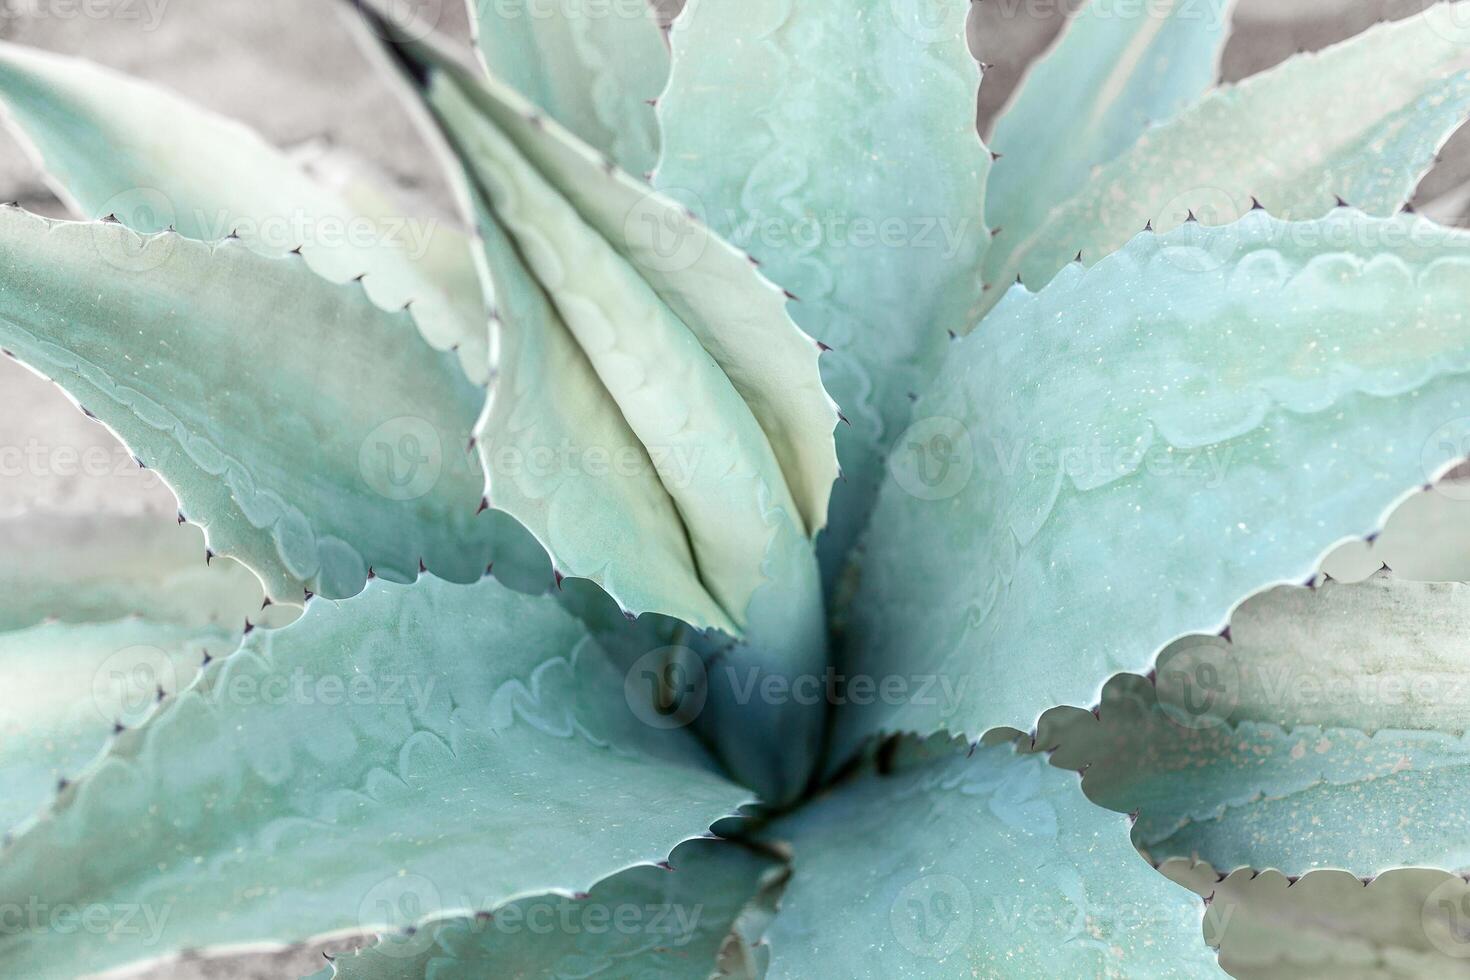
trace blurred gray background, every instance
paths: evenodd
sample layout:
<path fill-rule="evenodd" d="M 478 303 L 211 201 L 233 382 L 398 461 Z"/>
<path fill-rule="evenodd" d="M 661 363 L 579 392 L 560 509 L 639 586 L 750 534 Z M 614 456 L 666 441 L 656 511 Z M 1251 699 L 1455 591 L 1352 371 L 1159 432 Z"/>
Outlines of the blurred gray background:
<path fill-rule="evenodd" d="M 449 220 L 448 196 L 443 183 L 426 165 L 417 134 L 340 24 L 340 0 L 0 0 L 0 37 L 64 53 L 80 55 L 169 86 L 209 107 L 245 122 L 310 166 L 351 168 L 375 174 L 398 191 L 404 205 Z M 83 417 L 53 386 L 0 358 L 0 447 L 104 448 L 116 464 L 84 474 L 32 473 L 0 475 L 0 515 L 36 508 L 174 513 L 174 498 L 150 474 L 140 471 L 105 429 Z M 1225 81 L 1239 79 L 1275 64 L 1299 50 L 1313 50 L 1355 34 L 1377 20 L 1401 17 L 1430 5 L 1431 0 L 1240 0 L 1222 69 Z M 1011 5 L 979 2 L 971 19 L 973 51 L 992 67 L 986 74 L 978 109 L 983 130 L 1004 102 L 1024 68 L 1055 36 L 1062 18 L 1049 12 L 1066 4 Z M 291 978 L 324 966 L 319 949 L 204 963 L 180 963 L 150 972 L 156 978 Z M 65 214 L 21 149 L 0 132 L 0 200 L 14 200 L 34 211 Z M 1441 164 L 1420 189 L 1419 204 L 1470 182 L 1470 136 L 1462 132 L 1446 149 Z M 441 30 L 464 43 L 469 35 L 461 0 L 418 0 L 419 10 L 437 15 Z M 672 16 L 681 0 L 660 0 L 660 12 Z"/>

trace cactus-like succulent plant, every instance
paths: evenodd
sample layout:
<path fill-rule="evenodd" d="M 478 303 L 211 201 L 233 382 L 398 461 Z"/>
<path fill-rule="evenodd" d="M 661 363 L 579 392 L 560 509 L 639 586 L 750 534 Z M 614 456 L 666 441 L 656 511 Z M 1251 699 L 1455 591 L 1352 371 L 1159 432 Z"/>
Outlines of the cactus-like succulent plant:
<path fill-rule="evenodd" d="M 964 0 L 689 0 L 665 41 L 643 0 L 578 5 L 471 0 L 478 63 L 397 6 L 359 0 L 342 11 L 416 118 L 467 219 L 405 245 L 402 220 L 373 186 L 327 186 L 250 132 L 161 89 L 70 58 L 0 44 L 0 103 L 79 221 L 0 208 L 0 345 L 107 425 L 177 493 L 181 528 L 32 514 L 0 521 L 13 560 L 0 575 L 0 974 L 32 978 L 107 972 L 179 957 L 376 934 L 324 977 L 1155 977 L 1324 975 L 1345 964 L 1390 964 L 1374 976 L 1443 975 L 1467 953 L 1467 703 L 1467 484 L 1444 476 L 1470 453 L 1470 236 L 1405 209 L 1440 147 L 1470 111 L 1470 4 L 1445 3 L 1230 86 L 1215 87 L 1231 0 L 1086 4 L 1022 83 L 988 143 L 978 135 Z"/>

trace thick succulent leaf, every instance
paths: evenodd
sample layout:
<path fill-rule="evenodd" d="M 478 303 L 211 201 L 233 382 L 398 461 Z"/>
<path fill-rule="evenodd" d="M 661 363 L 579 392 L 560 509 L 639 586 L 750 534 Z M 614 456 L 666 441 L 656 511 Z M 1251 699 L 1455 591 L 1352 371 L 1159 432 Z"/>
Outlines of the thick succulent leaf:
<path fill-rule="evenodd" d="M 83 218 L 111 216 L 144 235 L 172 228 L 188 238 L 216 241 L 234 232 L 261 251 L 284 253 L 297 247 L 311 268 L 337 283 L 363 276 L 364 289 L 378 306 L 395 311 L 412 302 L 412 320 L 436 349 L 456 348 L 467 375 L 481 383 L 488 378 L 488 330 L 483 299 L 474 283 L 445 269 L 444 252 L 465 248 L 467 242 L 439 219 L 406 215 L 401 209 L 362 211 L 306 175 L 294 162 L 243 125 L 209 112 L 164 89 L 87 62 L 11 44 L 0 44 L 0 98 L 13 131 L 32 148 L 58 194 Z"/>
<path fill-rule="evenodd" d="M 479 980 L 483 978 L 542 978 L 546 980 L 706 978 L 715 973 L 718 958 L 744 911 L 762 890 L 762 876 L 780 867 L 771 859 L 740 845 L 718 840 L 688 841 L 673 852 L 667 868 L 640 866 L 601 881 L 584 896 L 543 895 L 512 902 L 478 918 L 449 920 L 407 937 L 390 937 L 355 955 L 336 959 L 329 975 L 351 980 Z"/>
<path fill-rule="evenodd" d="M 219 626 L 240 627 L 248 620 L 260 622 L 263 593 L 255 576 L 233 560 L 208 561 L 204 537 L 198 528 L 147 515 L 30 512 L 0 519 L 0 553 L 8 557 L 0 573 L 0 633 L 21 629 L 49 620 L 67 623 L 105 623 L 135 615 L 154 623 L 193 627 Z"/>
<path fill-rule="evenodd" d="M 5 680 L 0 692 L 0 831 L 8 831 L 41 809 L 63 781 L 73 778 L 104 748 L 116 725 L 136 725 L 150 712 L 160 691 L 172 696 L 195 677 L 206 656 L 221 657 L 238 645 L 243 620 L 234 627 L 166 624 L 135 617 L 111 622 L 47 623 L 0 634 L 0 674 Z"/>
<path fill-rule="evenodd" d="M 515 898 L 554 891 L 571 894 L 627 867 L 656 861 L 749 799 L 746 793 L 710 772 L 705 752 L 683 732 L 659 730 L 640 721 L 619 673 L 581 627 L 550 598 L 515 594 L 489 579 L 464 587 L 427 577 L 411 587 L 374 581 L 360 597 L 340 603 L 314 600 L 301 620 L 283 630 L 253 633 L 237 653 L 207 667 L 199 684 L 167 702 L 140 730 L 122 734 L 98 764 L 62 793 L 56 805 L 16 838 L 0 859 L 0 899 L 17 907 L 100 909 L 101 927 L 66 936 L 35 921 L 0 938 L 0 964 L 7 975 L 67 976 L 200 947 L 281 944 L 333 933 L 380 931 L 491 909 Z"/>
<path fill-rule="evenodd" d="M 548 360 L 574 343 L 588 361 L 572 375 L 600 385 L 570 392 L 573 408 L 620 418 L 642 448 L 682 523 L 650 534 L 661 546 L 644 552 L 627 530 L 670 509 L 628 500 L 629 482 L 605 479 L 606 457 L 627 447 L 620 429 L 613 444 L 526 445 L 526 413 L 515 402 L 487 415 L 481 441 L 493 502 L 521 518 L 550 550 L 559 571 L 602 583 L 629 611 L 675 613 L 698 626 L 745 627 L 753 590 L 767 579 L 805 595 L 810 547 L 800 542 L 822 525 L 836 460 L 830 430 L 837 415 L 817 376 L 817 346 L 786 317 L 780 292 L 759 277 L 741 254 L 686 217 L 678 204 L 648 192 L 496 79 L 480 80 L 445 51 L 383 22 L 379 28 L 392 37 L 492 212 L 518 252 L 518 261 L 490 259 L 513 282 L 495 285 L 532 311 L 528 323 L 511 325 L 530 376 L 518 378 L 519 364 L 502 364 L 496 399 L 537 387 Z M 669 574 L 650 570 L 682 533 L 686 534 L 699 578 L 677 600 L 696 595 L 701 585 L 716 601 L 680 609 L 660 596 L 624 595 L 615 585 Z M 546 473 L 536 460 L 570 450 L 577 458 Z M 577 533 L 556 516 L 569 510 L 559 498 L 576 499 Z M 647 467 L 641 456 L 611 461 L 619 470 Z M 558 435 L 568 426 L 556 421 L 541 435 Z M 598 463 L 583 465 L 582 451 L 597 451 Z M 497 485 L 518 483 L 502 502 Z M 509 250 L 491 234 L 487 250 Z"/>
<path fill-rule="evenodd" d="M 985 211 L 990 225 L 1011 240 L 1025 240 L 1045 219 L 1050 210 L 1082 189 L 1096 167 L 1109 162 L 1133 144 L 1150 126 L 1168 120 L 1214 86 L 1235 0 L 1172 0 L 1126 7 L 1102 0 L 1086 4 L 1068 23 L 1055 47 L 1034 64 L 999 117 L 989 144 L 999 155 L 990 182 Z"/>
<path fill-rule="evenodd" d="M 1228 640 L 1215 637 L 1182 639 L 1160 657 L 1156 684 L 1128 674 L 1109 682 L 1096 713 L 1062 708 L 1042 718 L 1036 743 L 1057 748 L 1053 763 L 1085 771 L 1084 788 L 1093 800 L 1116 811 L 1137 813 L 1133 839 L 1157 860 L 1194 855 L 1220 868 L 1269 867 L 1292 873 L 1333 866 L 1371 875 L 1398 865 L 1470 867 L 1470 818 L 1456 789 L 1470 772 L 1470 718 L 1470 663 L 1461 641 L 1470 628 L 1470 585 L 1401 581 L 1384 574 L 1354 585 L 1328 582 L 1319 589 L 1285 586 L 1247 601 L 1232 618 Z"/>
<path fill-rule="evenodd" d="M 1101 684 L 1116 672 L 1145 672 L 1159 650 L 1180 636 L 1218 631 L 1238 602 L 1277 583 L 1306 581 L 1335 543 L 1376 530 L 1397 500 L 1465 455 L 1470 429 L 1470 237 L 1410 216 L 1378 220 L 1343 208 L 1319 222 L 1283 223 L 1257 211 L 1229 227 L 1142 235 L 1090 270 L 1074 265 L 1038 295 L 1016 287 L 976 333 L 958 342 L 943 373 L 916 407 L 916 422 L 894 460 L 871 528 L 844 673 L 890 686 L 883 697 L 849 698 L 838 720 L 840 750 L 880 731 L 948 729 L 977 736 L 999 726 L 1026 730 L 1050 706 L 1095 704 Z"/>
<path fill-rule="evenodd" d="M 990 159 L 973 126 L 979 71 L 965 44 L 966 2 L 949 0 L 926 5 L 927 20 L 904 4 L 867 0 L 853 4 L 794 3 L 783 0 L 692 0 L 670 33 L 675 55 L 670 84 L 657 106 L 665 144 L 654 185 L 689 205 L 706 223 L 761 261 L 765 273 L 799 297 L 791 311 L 802 328 L 835 350 L 823 357 L 823 377 L 851 425 L 838 429 L 844 479 L 833 491 L 832 523 L 819 545 L 830 581 L 863 525 L 882 478 L 881 460 L 904 426 L 911 394 L 921 390 L 943 357 L 947 332 L 968 329 L 980 297 L 975 270 L 989 238 L 982 219 Z"/>
<path fill-rule="evenodd" d="M 203 536 L 197 528 L 150 515 L 82 515 L 31 513 L 0 519 L 0 550 L 8 559 L 0 581 L 0 771 L 0 830 L 7 830 L 42 808 L 62 780 L 73 778 L 101 752 L 116 725 L 137 725 L 150 711 L 160 691 L 172 696 L 192 681 L 204 660 L 233 651 L 251 620 L 279 625 L 289 622 L 300 608 L 284 606 L 262 609 L 262 590 L 254 575 L 228 558 L 207 562 Z"/>
<path fill-rule="evenodd" d="M 1425 869 L 1397 869 L 1368 881 L 1340 871 L 1316 871 L 1297 879 L 1274 872 L 1239 871 L 1223 878 L 1206 864 L 1191 866 L 1182 861 L 1164 864 L 1160 870 L 1210 899 L 1205 919 L 1205 940 L 1218 948 L 1222 967 L 1239 980 L 1292 980 L 1306 976 L 1370 980 L 1410 980 L 1470 977 L 1470 938 L 1465 931 L 1465 910 L 1470 907 L 1470 886 L 1461 876 Z"/>
<path fill-rule="evenodd" d="M 1421 15 L 1379 26 L 1322 52 L 1299 55 L 1264 73 L 1212 92 L 1172 120 L 1148 131 L 1133 147 L 1100 169 L 1070 199 L 1058 204 L 1040 224 L 999 235 L 986 256 L 984 274 L 992 304 L 1018 275 L 1029 287 L 1040 288 L 1079 253 L 1090 264 L 1120 247 L 1149 222 L 1161 233 L 1185 222 L 1192 212 L 1203 224 L 1225 224 L 1244 214 L 1258 198 L 1274 215 L 1310 220 L 1324 215 L 1339 197 L 1372 214 L 1389 215 L 1408 200 L 1442 144 L 1470 112 L 1470 36 L 1454 22 L 1465 17 L 1460 4 L 1441 4 Z"/>
<path fill-rule="evenodd" d="M 356 285 L 332 285 L 295 257 L 268 258 L 236 239 L 208 245 L 171 234 L 143 237 L 116 223 L 56 223 L 5 207 L 0 221 L 0 345 L 54 381 L 115 431 L 144 464 L 159 471 L 180 498 L 183 513 L 205 528 L 211 549 L 238 558 L 261 577 L 271 597 L 299 603 L 305 589 L 335 598 L 358 592 L 371 569 L 393 580 L 412 580 L 424 566 L 454 581 L 474 581 L 494 557 L 506 558 L 498 570 L 526 587 L 543 581 L 544 557 L 519 527 L 503 514 L 477 514 L 484 479 L 469 450 L 469 433 L 484 396 L 447 355 L 433 351 L 409 329 L 407 314 L 383 312 Z"/>
<path fill-rule="evenodd" d="M 545 4 L 532 0 L 475 0 L 470 4 L 475 44 L 490 73 L 513 86 L 577 136 L 629 172 L 640 176 L 651 170 L 657 158 L 659 135 L 652 105 L 667 81 L 670 57 L 652 6 L 643 2 Z"/>
<path fill-rule="evenodd" d="M 1002 743 L 967 754 L 963 745 L 931 746 L 931 757 L 883 776 L 866 770 L 773 826 L 771 835 L 792 845 L 793 874 L 769 934 L 772 978 L 967 978 L 979 976 L 1196 977 L 1215 975 L 1214 957 L 1200 940 L 1202 907 L 1196 898 L 1157 874 L 1128 846 L 1124 818 L 1093 806 L 1080 794 L 1075 777 Z"/>

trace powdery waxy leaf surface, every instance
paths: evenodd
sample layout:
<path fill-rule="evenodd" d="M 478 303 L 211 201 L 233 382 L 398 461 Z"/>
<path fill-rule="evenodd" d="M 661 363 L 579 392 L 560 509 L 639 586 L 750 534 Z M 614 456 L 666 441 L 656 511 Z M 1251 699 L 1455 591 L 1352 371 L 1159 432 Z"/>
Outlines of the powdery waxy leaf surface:
<path fill-rule="evenodd" d="M 628 173 L 641 176 L 651 170 L 657 159 L 659 132 L 652 104 L 666 83 L 670 56 L 652 4 L 539 3 L 534 0 L 477 0 L 470 4 L 475 45 L 491 74 L 510 84 L 588 144 L 602 152 Z"/>
<path fill-rule="evenodd" d="M 849 675 L 908 679 L 904 692 L 842 709 L 838 746 L 845 753 L 872 732 L 947 728 L 977 736 L 999 726 L 1026 730 L 1053 704 L 1094 704 L 1103 681 L 1118 672 L 1147 670 L 1160 648 L 1180 636 L 1217 631 L 1242 599 L 1277 583 L 1307 580 L 1333 544 L 1375 531 L 1396 501 L 1464 456 L 1470 429 L 1470 237 L 1408 216 L 1383 221 L 1342 208 L 1320 222 L 1286 224 L 1257 211 L 1232 226 L 1141 236 L 1088 271 L 1074 264 L 1039 295 L 1015 288 L 976 332 L 956 345 L 945 371 L 916 407 L 916 421 L 893 463 L 870 533 L 846 666 Z"/>
<path fill-rule="evenodd" d="M 465 378 L 450 355 L 432 351 L 409 326 L 407 314 L 384 312 L 357 285 L 333 285 L 293 256 L 262 256 L 238 239 L 208 245 L 171 234 L 143 237 L 116 223 L 56 223 L 8 207 L 0 214 L 0 346 L 47 376 L 113 429 L 140 459 L 170 482 L 188 518 L 204 527 L 212 550 L 238 559 L 261 576 L 271 597 L 299 603 L 305 590 L 337 598 L 358 592 L 370 571 L 395 580 L 412 580 L 423 566 L 450 580 L 473 581 L 497 557 L 506 559 L 497 572 L 529 589 L 550 580 L 538 548 L 505 514 L 477 514 L 484 479 L 467 446 L 484 393 Z"/>
<path fill-rule="evenodd" d="M 1229 640 L 1214 637 L 1181 639 L 1160 657 L 1156 688 L 1143 678 L 1125 675 L 1109 682 L 1097 714 L 1062 708 L 1042 719 L 1037 745 L 1058 747 L 1053 763 L 1085 771 L 1084 788 L 1096 802 L 1122 812 L 1135 812 L 1134 840 L 1157 860 L 1193 856 L 1226 871 L 1241 867 L 1274 868 L 1293 874 L 1328 866 L 1371 875 L 1402 864 L 1456 869 L 1470 864 L 1470 823 L 1458 789 L 1470 768 L 1466 707 L 1470 699 L 1470 664 L 1462 640 L 1470 626 L 1470 586 L 1402 581 L 1382 573 L 1362 583 L 1280 588 L 1247 601 L 1232 617 Z"/>
<path fill-rule="evenodd" d="M 654 185 L 691 207 L 711 227 L 761 261 L 763 272 L 799 298 L 790 309 L 799 326 L 835 350 L 823 358 L 823 377 L 850 424 L 837 430 L 844 479 L 833 489 L 832 524 L 820 542 L 825 574 L 833 578 L 864 523 L 882 477 L 881 458 L 903 427 L 911 394 L 922 389 L 944 354 L 946 332 L 968 329 L 981 294 L 975 270 L 989 237 L 982 220 L 990 160 L 973 127 L 979 71 L 965 44 L 966 2 L 947 0 L 920 9 L 879 0 L 845 4 L 802 3 L 789 0 L 695 0 L 687 5 L 671 31 L 674 59 L 669 87 L 658 102 L 665 143 Z"/>
<path fill-rule="evenodd" d="M 97 765 L 61 794 L 57 805 L 15 838 L 0 869 L 0 899 L 18 908 L 76 906 L 107 926 L 65 936 L 38 920 L 0 936 L 0 970 L 15 976 L 68 976 L 212 945 L 282 945 L 326 934 L 395 929 L 490 909 L 519 897 L 554 890 L 571 894 L 625 868 L 666 858 L 670 850 L 748 800 L 747 793 L 713 774 L 704 751 L 684 732 L 656 730 L 624 697 L 623 678 L 579 625 L 551 600 L 512 593 L 490 579 L 465 587 L 427 578 L 409 587 L 375 581 L 362 596 L 338 604 L 316 599 L 300 622 L 278 631 L 253 633 L 239 652 L 208 667 L 198 685 L 166 703 L 140 730 L 122 735 Z"/>
<path fill-rule="evenodd" d="M 357 955 L 340 957 L 320 978 L 340 977 L 344 980 L 478 980 L 489 977 L 589 980 L 596 978 L 632 980 L 668 980 L 710 977 L 740 920 L 762 889 L 762 877 L 778 865 L 739 844 L 708 839 L 684 843 L 671 854 L 668 867 L 640 866 L 603 880 L 579 898 L 551 895 L 519 900 L 478 918 L 452 920 L 409 937 L 387 939 Z"/>
<path fill-rule="evenodd" d="M 811 593 L 807 538 L 826 522 L 826 498 L 837 469 L 831 431 L 837 416 L 817 374 L 818 347 L 789 321 L 781 292 L 760 277 L 744 256 L 687 216 L 682 207 L 625 175 L 496 78 L 479 79 L 450 54 L 383 24 L 464 163 L 483 204 L 500 227 L 485 234 L 498 293 L 512 293 L 529 322 L 502 322 L 514 360 L 500 360 L 497 390 L 480 432 L 492 503 L 519 517 L 545 544 L 560 572 L 597 581 L 630 611 L 675 614 L 696 626 L 744 629 L 753 592 L 767 579 L 797 593 Z M 534 414 L 545 394 L 514 402 L 539 387 L 548 367 L 562 360 L 577 364 L 568 380 L 556 379 L 577 416 L 602 414 L 612 419 L 591 433 L 569 430 L 567 413 Z M 650 468 L 673 507 L 630 493 Z M 671 571 L 686 583 L 674 596 L 640 583 L 669 577 Z M 687 535 L 690 554 L 673 569 L 659 566 Z M 551 469 L 527 464 L 551 452 L 574 461 Z M 587 452 L 613 457 L 611 466 L 585 464 Z M 556 519 L 575 503 L 578 527 Z M 645 455 L 623 459 L 631 437 Z M 510 244 L 517 255 L 497 257 Z"/>
<path fill-rule="evenodd" d="M 988 222 L 1007 240 L 1024 240 L 1044 221 L 1049 211 L 1068 199 L 1087 183 L 1093 170 L 1125 152 L 1150 127 L 1170 119 L 1215 84 L 1235 0 L 1170 0 L 1131 7 L 1102 1 L 1085 4 L 1069 21 L 1055 47 L 1037 59 L 998 119 L 989 144 L 999 154 L 986 196 Z"/>
<path fill-rule="evenodd" d="M 244 125 L 212 113 L 167 90 L 88 62 L 11 44 L 0 44 L 0 101 L 13 131 L 31 147 L 59 195 L 83 218 L 113 216 L 142 235 L 173 229 L 190 238 L 213 242 L 235 233 L 259 250 L 281 254 L 299 246 L 307 263 L 324 277 L 340 283 L 365 275 L 363 287 L 376 304 L 394 311 L 412 301 L 412 321 L 436 349 L 456 349 L 465 372 L 479 383 L 488 379 L 488 326 L 483 299 L 473 278 L 462 275 L 471 265 L 466 240 L 439 218 L 407 216 L 399 206 L 361 207 L 308 177 L 296 163 Z"/>
<path fill-rule="evenodd" d="M 770 835 L 793 846 L 793 874 L 769 933 L 772 980 L 835 976 L 881 980 L 991 976 L 1099 977 L 1104 976 L 1193 978 L 1220 975 L 1211 953 L 1200 940 L 1202 907 L 1196 898 L 1155 873 L 1126 841 L 1126 818 L 1092 806 L 1079 791 L 1076 776 L 1049 766 L 1038 756 L 1020 756 L 1006 743 L 974 751 L 935 740 L 926 759 L 883 776 L 866 770 L 774 825 Z"/>
<path fill-rule="evenodd" d="M 1299 55 L 1268 71 L 1215 90 L 1166 123 L 1157 126 L 1053 208 L 1041 223 L 1006 231 L 996 239 L 985 258 L 984 279 L 991 287 L 987 308 L 1018 275 L 1031 289 L 1041 288 L 1079 252 L 1089 265 L 1119 248 L 1149 222 L 1160 233 L 1187 221 L 1191 212 L 1205 225 L 1223 225 L 1245 214 L 1256 197 L 1274 216 L 1302 220 L 1321 218 L 1339 198 L 1374 215 L 1393 214 L 1409 199 L 1444 141 L 1462 124 L 1470 107 L 1470 32 L 1462 4 L 1437 4 L 1424 14 L 1378 26 L 1322 52 Z"/>

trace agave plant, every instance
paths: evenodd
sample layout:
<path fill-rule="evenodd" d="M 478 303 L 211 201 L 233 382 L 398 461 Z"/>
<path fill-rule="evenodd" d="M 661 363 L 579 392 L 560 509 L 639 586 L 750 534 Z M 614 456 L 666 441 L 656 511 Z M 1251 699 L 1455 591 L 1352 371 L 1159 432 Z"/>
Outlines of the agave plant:
<path fill-rule="evenodd" d="M 376 935 L 324 977 L 883 977 L 1317 975 L 1348 965 L 1369 975 L 1447 975 L 1470 952 L 1464 714 L 1468 483 L 1439 479 L 1470 451 L 1470 236 L 1404 209 L 1441 145 L 1470 111 L 1470 5 L 1444 4 L 1230 86 L 1214 87 L 1230 0 L 1086 5 L 1022 83 L 986 146 L 973 125 L 981 67 L 966 49 L 964 0 L 690 0 L 665 40 L 643 2 L 578 5 L 471 3 L 478 64 L 401 8 L 341 5 L 422 127 L 428 161 L 451 179 L 467 220 L 404 248 L 404 216 L 369 182 L 327 186 L 251 133 L 155 86 L 40 50 L 0 45 L 0 101 L 78 221 L 0 209 L 0 344 L 103 422 L 177 493 L 181 526 L 29 514 L 0 523 L 11 554 L 1 600 L 0 969 L 8 976 L 63 976 L 345 936 Z"/>

